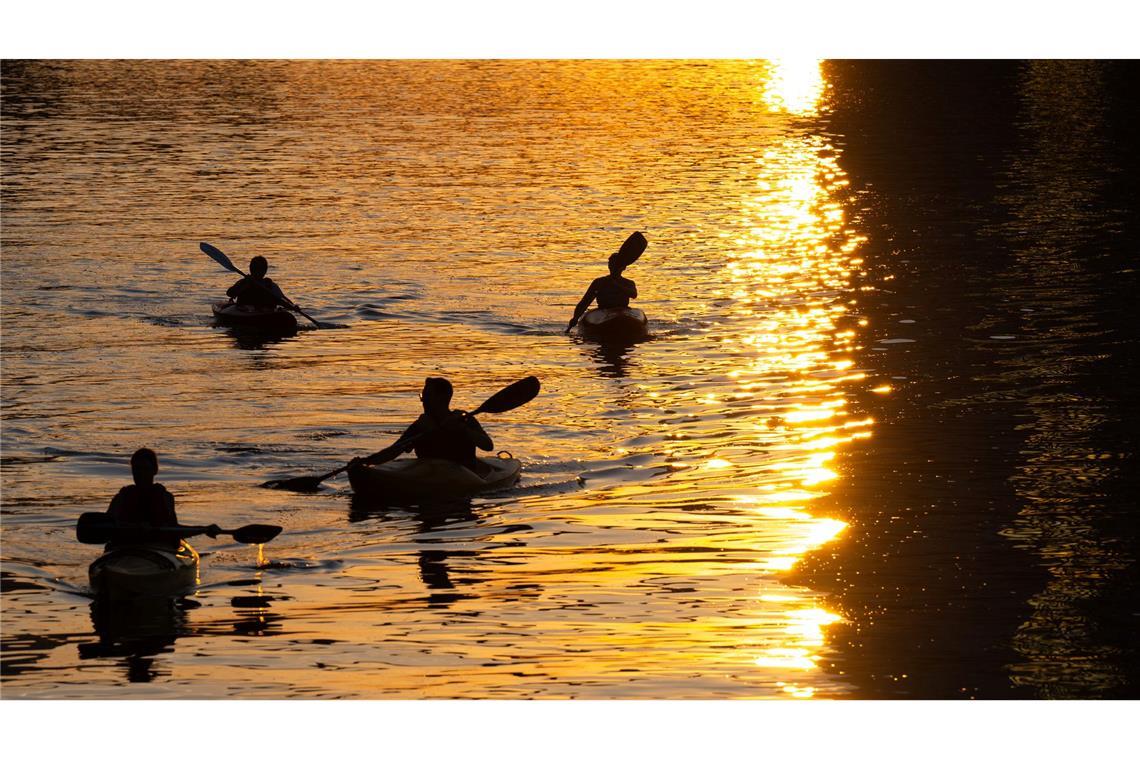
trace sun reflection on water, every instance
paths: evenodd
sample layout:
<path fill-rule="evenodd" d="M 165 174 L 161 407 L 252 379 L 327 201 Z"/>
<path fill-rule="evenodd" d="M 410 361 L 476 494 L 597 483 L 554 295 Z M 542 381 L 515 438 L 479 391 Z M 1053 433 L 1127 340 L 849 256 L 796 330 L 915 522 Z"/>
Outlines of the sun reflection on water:
<path fill-rule="evenodd" d="M 813 549 L 841 537 L 846 525 L 825 515 L 827 489 L 844 475 L 841 450 L 874 427 L 847 404 L 847 388 L 866 379 L 852 358 L 864 322 L 849 314 L 861 240 L 846 221 L 847 185 L 833 141 L 809 120 L 826 108 L 827 87 L 818 61 L 706 63 L 574 63 L 288 66 L 306 97 L 279 92 L 281 121 L 292 130 L 288 151 L 258 133 L 250 143 L 283 178 L 307 178 L 314 157 L 348 157 L 321 170 L 374 214 L 326 240 L 326 258 L 285 257 L 290 243 L 264 241 L 271 256 L 327 305 L 341 299 L 347 280 L 361 309 L 341 315 L 354 329 L 240 353 L 193 329 L 163 330 L 155 348 L 198 360 L 181 374 L 211 412 L 208 420 L 169 404 L 172 455 L 186 462 L 206 456 L 219 473 L 194 484 L 179 507 L 208 514 L 240 497 L 290 520 L 284 546 L 257 550 L 256 576 L 213 555 L 203 598 L 236 597 L 194 610 L 197 633 L 179 642 L 182 678 L 199 695 L 465 697 L 827 697 L 848 689 L 827 667 L 827 629 L 840 620 L 819 592 L 791 585 L 784 574 Z M 247 384 L 275 402 L 275 412 L 234 433 L 233 442 L 258 441 L 256 460 L 280 474 L 329 469 L 406 423 L 424 373 L 466 378 L 464 406 L 516 379 L 521 366 L 542 374 L 546 391 L 528 408 L 494 421 L 494 435 L 527 459 L 521 487 L 438 519 L 400 511 L 358 512 L 347 498 L 286 497 L 251 486 L 245 458 L 212 443 L 216 419 L 248 407 Z M 583 346 L 581 357 L 546 329 L 558 301 L 579 297 L 580 254 L 600 240 L 596 226 L 614 204 L 644 211 L 654 245 L 637 275 L 660 334 L 616 358 Z M 280 212 L 302 227 L 328 223 L 311 193 L 286 184 Z M 542 230 L 563 230 L 511 277 L 502 277 L 502 254 Z M 261 208 L 235 203 L 235 239 L 257 239 L 264 229 Z M 114 386 L 116 393 L 169 398 L 147 375 Z M 464 254 L 423 251 L 421 238 L 461 240 Z M 647 104 L 653 124 L 627 110 L 631 99 Z M 219 395 L 219 360 L 237 391 Z M 266 639 L 255 647 L 233 645 L 233 632 Z M 600 203 L 565 203 L 569 186 Z M 361 113 L 400 113 L 407 118 L 360 120 Z M 397 184 L 385 173 L 389 159 L 401 162 Z M 58 653 L 39 673 L 62 672 Z M 369 184 L 394 188 L 392 196 L 372 193 Z M 273 562 L 284 550 L 303 561 Z M 305 109 L 337 101 L 353 107 Z"/>
<path fill-rule="evenodd" d="M 763 86 L 763 99 L 771 111 L 803 116 L 815 115 L 819 112 L 820 104 L 826 85 L 821 68 L 821 61 L 813 59 L 780 59 L 769 62 L 770 70 Z"/>
<path fill-rule="evenodd" d="M 866 379 L 847 355 L 854 347 L 855 331 L 839 327 L 849 307 L 840 294 L 848 291 L 860 261 L 853 254 L 864 240 L 847 227 L 842 191 L 849 184 L 837 162 L 837 149 L 817 133 L 792 134 L 756 161 L 755 196 L 742 198 L 737 249 L 725 269 L 741 326 L 736 342 L 749 362 L 732 373 L 742 391 L 752 390 L 777 372 L 792 377 L 788 408 L 768 423 L 785 435 L 772 447 L 784 456 L 767 466 L 767 479 L 776 478 L 740 501 L 756 504 L 757 515 L 803 525 L 799 539 L 769 554 L 764 567 L 773 572 L 789 571 L 806 552 L 835 539 L 847 526 L 840 520 L 813 517 L 803 505 L 826 493 L 819 488 L 840 476 L 829 466 L 841 446 L 868 435 L 872 419 L 850 420 L 843 384 Z M 827 626 L 841 618 L 801 597 L 760 595 L 759 603 L 785 605 L 784 642 L 764 646 L 754 659 L 756 667 L 805 672 L 818 669 Z M 770 64 L 769 75 L 763 84 L 763 100 L 770 111 L 798 116 L 818 115 L 826 86 L 819 61 L 778 61 Z M 816 689 L 787 681 L 781 683 L 784 692 L 795 698 L 812 698 Z"/>

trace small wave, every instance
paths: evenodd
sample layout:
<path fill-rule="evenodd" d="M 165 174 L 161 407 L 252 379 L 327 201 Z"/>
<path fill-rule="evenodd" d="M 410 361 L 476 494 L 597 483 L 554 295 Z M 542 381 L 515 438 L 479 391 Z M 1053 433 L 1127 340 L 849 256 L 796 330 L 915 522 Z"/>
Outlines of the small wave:
<path fill-rule="evenodd" d="M 315 431 L 303 434 L 299 437 L 311 440 L 325 440 L 331 438 L 344 436 L 350 434 L 349 431 L 344 430 L 334 429 L 335 430 L 321 431 Z"/>
<path fill-rule="evenodd" d="M 385 310 L 384 308 L 373 304 L 362 304 L 356 307 L 355 312 L 361 318 L 370 320 L 391 319 L 397 319 L 398 315 Z"/>

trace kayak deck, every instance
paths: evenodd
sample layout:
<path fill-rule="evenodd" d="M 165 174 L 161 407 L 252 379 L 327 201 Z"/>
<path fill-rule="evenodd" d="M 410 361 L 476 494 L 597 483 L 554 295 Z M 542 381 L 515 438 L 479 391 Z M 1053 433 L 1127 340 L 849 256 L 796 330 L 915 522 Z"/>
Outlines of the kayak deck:
<path fill-rule="evenodd" d="M 111 597 L 166 596 L 185 593 L 198 584 L 199 555 L 188 542 L 182 541 L 177 549 L 161 545 L 142 545 L 118 547 L 108 550 L 89 566 L 89 578 L 92 588 L 98 595 Z"/>
<path fill-rule="evenodd" d="M 514 458 L 480 457 L 479 462 L 488 470 L 480 475 L 464 466 L 448 460 L 425 458 L 405 458 L 377 465 L 364 465 L 348 469 L 348 477 L 354 491 L 358 496 L 389 503 L 421 503 L 463 498 L 484 492 L 509 487 L 519 480 L 522 464 Z"/>
<path fill-rule="evenodd" d="M 298 330 L 298 322 L 292 313 L 280 307 L 268 309 L 242 305 L 227 301 L 212 303 L 212 312 L 217 320 L 226 325 L 266 331 L 290 332 Z"/>
<path fill-rule="evenodd" d="M 617 308 L 596 308 L 585 313 L 579 322 L 579 332 L 584 336 L 596 339 L 633 340 L 644 338 L 648 335 L 648 319 L 642 310 L 630 307 L 619 307 Z"/>

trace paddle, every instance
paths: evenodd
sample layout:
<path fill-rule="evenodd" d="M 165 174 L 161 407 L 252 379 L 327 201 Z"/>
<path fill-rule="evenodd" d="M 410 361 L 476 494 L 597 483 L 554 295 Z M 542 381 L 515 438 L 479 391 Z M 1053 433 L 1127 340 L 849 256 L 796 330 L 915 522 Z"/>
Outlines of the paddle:
<path fill-rule="evenodd" d="M 223 267 L 243 277 L 248 276 L 235 266 L 223 252 L 215 247 L 205 242 L 200 242 L 200 249 Z M 287 299 L 279 299 L 281 305 L 296 311 L 306 318 L 319 328 L 338 328 L 343 326 L 335 324 L 319 322 L 303 311 L 298 306 Z"/>
<path fill-rule="evenodd" d="M 76 534 L 79 542 L 89 544 L 98 544 L 110 542 L 117 534 L 157 534 L 184 538 L 208 533 L 211 526 L 178 526 L 156 527 L 144 525 L 121 524 L 112 516 L 103 512 L 87 512 L 79 517 L 76 527 Z M 237 543 L 252 544 L 264 544 L 276 537 L 283 529 L 279 526 L 256 524 L 251 524 L 232 530 L 219 530 L 217 535 L 231 535 Z"/>
<path fill-rule="evenodd" d="M 484 413 L 500 413 L 512 410 L 527 403 L 537 395 L 540 389 L 540 382 L 536 377 L 531 376 L 515 382 L 499 391 L 469 414 L 473 416 Z M 298 491 L 314 491 L 318 489 L 321 482 L 348 469 L 352 462 L 320 476 L 305 476 L 289 479 L 267 481 L 261 487 Z M 379 464 L 396 458 L 408 448 L 430 434 L 430 432 L 406 438 L 402 438 L 392 445 L 368 458 L 370 463 Z"/>
<path fill-rule="evenodd" d="M 622 269 L 626 268 L 638 260 L 647 247 L 647 241 L 643 234 L 639 231 L 631 234 L 621 246 L 615 256 L 616 263 L 620 264 Z"/>

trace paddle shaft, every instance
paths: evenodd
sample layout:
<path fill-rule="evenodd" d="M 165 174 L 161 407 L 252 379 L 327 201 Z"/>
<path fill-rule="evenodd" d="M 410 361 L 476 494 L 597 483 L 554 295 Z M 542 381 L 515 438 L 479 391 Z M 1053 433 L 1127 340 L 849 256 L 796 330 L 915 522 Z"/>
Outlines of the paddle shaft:
<path fill-rule="evenodd" d="M 81 515 L 77 523 L 76 532 L 79 542 L 92 544 L 109 542 L 118 534 L 152 535 L 156 534 L 186 538 L 203 534 L 210 534 L 215 526 L 154 526 L 142 524 L 120 523 L 112 516 L 104 512 L 89 512 Z M 280 526 L 253 524 L 230 530 L 219 529 L 212 535 L 231 535 L 240 543 L 267 543 L 281 532 Z"/>

